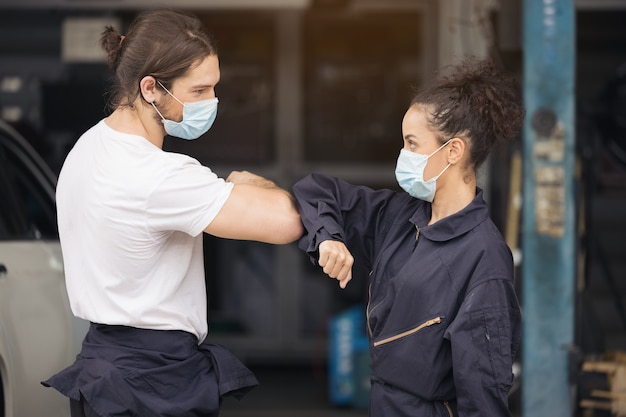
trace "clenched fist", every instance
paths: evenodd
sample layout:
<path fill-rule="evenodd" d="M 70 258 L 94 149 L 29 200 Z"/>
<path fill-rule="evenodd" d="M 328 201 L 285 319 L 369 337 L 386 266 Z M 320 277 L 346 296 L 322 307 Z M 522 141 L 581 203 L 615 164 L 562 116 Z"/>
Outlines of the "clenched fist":
<path fill-rule="evenodd" d="M 318 248 L 319 254 L 319 258 L 318 263 L 329 277 L 337 279 L 341 288 L 344 289 L 352 277 L 352 267 L 355 260 L 343 242 L 330 240 L 321 242 Z"/>

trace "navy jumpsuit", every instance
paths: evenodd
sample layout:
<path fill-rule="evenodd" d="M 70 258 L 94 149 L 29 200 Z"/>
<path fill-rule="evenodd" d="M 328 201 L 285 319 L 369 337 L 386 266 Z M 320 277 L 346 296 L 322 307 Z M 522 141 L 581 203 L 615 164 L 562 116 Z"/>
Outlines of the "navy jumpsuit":
<path fill-rule="evenodd" d="M 370 345 L 371 386 L 369 415 L 373 417 L 429 417 L 434 416 L 487 417 L 509 417 L 508 394 L 513 382 L 512 365 L 519 347 L 521 323 L 520 310 L 514 287 L 512 255 L 499 231 L 488 216 L 488 208 L 479 189 L 473 201 L 464 209 L 429 226 L 431 204 L 391 190 L 374 190 L 320 174 L 310 174 L 294 185 L 293 192 L 297 200 L 306 232 L 298 244 L 317 263 L 318 245 L 326 239 L 343 241 L 358 263 L 369 271 L 369 297 L 366 314 Z"/>

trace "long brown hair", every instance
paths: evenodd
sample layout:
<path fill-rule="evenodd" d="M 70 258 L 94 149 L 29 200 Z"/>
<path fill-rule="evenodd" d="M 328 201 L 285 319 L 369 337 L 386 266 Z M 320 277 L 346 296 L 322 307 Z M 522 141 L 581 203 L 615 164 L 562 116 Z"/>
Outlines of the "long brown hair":
<path fill-rule="evenodd" d="M 115 75 L 108 105 L 112 110 L 124 106 L 132 107 L 134 102 L 140 93 L 139 82 L 144 76 L 153 76 L 163 84 L 166 88 L 170 88 L 174 80 L 182 76 L 205 57 L 217 54 L 215 42 L 205 30 L 198 18 L 180 12 L 166 9 L 141 12 L 130 25 L 126 35 L 122 35 L 112 27 L 106 27 L 100 38 L 100 46 L 107 52 L 109 67 L 115 71 Z"/>

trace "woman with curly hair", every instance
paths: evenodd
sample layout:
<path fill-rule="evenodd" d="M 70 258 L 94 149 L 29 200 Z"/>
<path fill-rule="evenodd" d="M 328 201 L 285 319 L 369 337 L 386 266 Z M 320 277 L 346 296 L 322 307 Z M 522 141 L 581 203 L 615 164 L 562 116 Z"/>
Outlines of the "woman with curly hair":
<path fill-rule="evenodd" d="M 512 254 L 489 216 L 482 190 L 477 186 L 476 173 L 498 140 L 518 138 L 524 114 L 516 84 L 487 60 L 467 59 L 415 94 L 402 123 L 403 144 L 395 170 L 397 180 L 404 192 L 371 189 L 322 174 L 311 174 L 296 183 L 293 189 L 306 231 L 299 246 L 344 288 L 352 276 L 352 265 L 357 264 L 369 270 L 369 297 L 366 314 L 371 364 L 370 417 L 432 416 L 495 417 L 509 416 L 508 394 L 513 382 L 512 365 L 519 347 L 521 315 L 514 287 Z"/>

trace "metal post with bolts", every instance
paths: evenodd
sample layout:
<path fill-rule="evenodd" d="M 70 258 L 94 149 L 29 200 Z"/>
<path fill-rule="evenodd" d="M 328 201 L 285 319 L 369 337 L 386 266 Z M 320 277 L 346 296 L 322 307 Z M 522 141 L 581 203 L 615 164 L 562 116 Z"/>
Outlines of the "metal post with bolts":
<path fill-rule="evenodd" d="M 570 376 L 570 354 L 574 340 L 576 255 L 575 154 L 574 94 L 575 80 L 575 0 L 523 0 L 524 100 L 527 116 L 524 126 L 523 168 L 522 281 L 523 326 L 522 349 L 522 417 L 571 417 L 573 410 Z"/>

